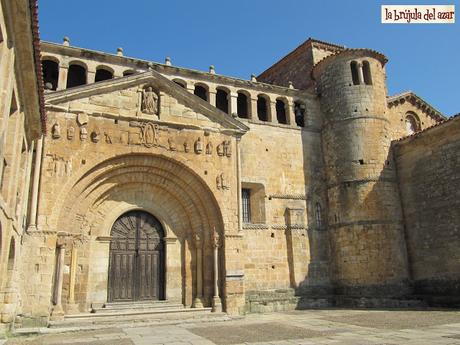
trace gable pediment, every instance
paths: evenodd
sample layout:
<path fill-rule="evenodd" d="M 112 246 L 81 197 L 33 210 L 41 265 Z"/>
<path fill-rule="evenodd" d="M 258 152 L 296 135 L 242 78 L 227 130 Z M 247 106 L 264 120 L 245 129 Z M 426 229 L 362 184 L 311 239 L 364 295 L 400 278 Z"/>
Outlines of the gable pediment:
<path fill-rule="evenodd" d="M 151 120 L 172 123 L 178 126 L 191 127 L 215 127 L 230 132 L 244 134 L 249 128 L 236 119 L 213 106 L 155 71 L 149 71 L 143 73 L 77 87 L 47 94 L 45 98 L 47 108 L 51 110 L 58 110 L 77 113 L 82 112 L 89 114 L 114 116 L 130 120 L 134 118 L 147 121 Z"/>

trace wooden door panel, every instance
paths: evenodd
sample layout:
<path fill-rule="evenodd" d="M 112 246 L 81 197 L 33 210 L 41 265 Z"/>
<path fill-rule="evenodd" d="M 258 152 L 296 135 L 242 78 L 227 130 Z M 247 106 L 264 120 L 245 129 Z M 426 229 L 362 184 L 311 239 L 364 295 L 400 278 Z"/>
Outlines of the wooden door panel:
<path fill-rule="evenodd" d="M 163 263 L 164 247 L 162 242 L 163 234 L 163 230 L 161 225 L 156 218 L 145 212 L 137 211 L 131 211 L 119 217 L 112 227 L 110 250 L 109 279 L 109 301 L 121 301 L 155 299 L 159 299 L 163 298 Z"/>

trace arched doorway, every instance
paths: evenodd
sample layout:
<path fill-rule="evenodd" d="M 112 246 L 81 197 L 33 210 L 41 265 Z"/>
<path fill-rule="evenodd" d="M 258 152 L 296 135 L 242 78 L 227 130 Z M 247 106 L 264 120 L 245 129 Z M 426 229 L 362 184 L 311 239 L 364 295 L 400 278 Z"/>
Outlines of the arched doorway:
<path fill-rule="evenodd" d="M 156 300 L 164 299 L 164 245 L 163 241 L 164 233 L 162 226 L 156 218 L 147 212 L 137 210 L 127 212 L 119 217 L 112 226 L 111 234 L 109 268 L 108 301 L 113 302 L 125 301 Z"/>

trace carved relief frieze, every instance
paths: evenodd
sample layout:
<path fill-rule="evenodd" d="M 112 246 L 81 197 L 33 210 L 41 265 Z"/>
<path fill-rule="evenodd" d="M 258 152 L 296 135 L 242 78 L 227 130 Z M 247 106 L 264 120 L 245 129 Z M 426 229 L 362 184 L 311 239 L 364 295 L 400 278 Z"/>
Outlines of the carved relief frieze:
<path fill-rule="evenodd" d="M 194 149 L 196 154 L 201 154 L 203 150 L 203 145 L 200 137 L 195 141 L 194 145 Z"/>
<path fill-rule="evenodd" d="M 52 127 L 52 138 L 55 139 L 59 139 L 61 136 L 61 132 L 59 123 L 56 122 Z"/>
<path fill-rule="evenodd" d="M 212 155 L 213 149 L 213 145 L 211 141 L 209 141 L 206 146 L 206 154 L 208 155 Z"/>
<path fill-rule="evenodd" d="M 80 128 L 80 139 L 81 141 L 85 141 L 87 139 L 88 133 L 87 128 L 84 126 Z"/>
<path fill-rule="evenodd" d="M 152 122 L 147 122 L 147 123 L 135 121 L 132 121 L 128 124 L 132 127 L 136 127 L 140 129 L 138 132 L 129 131 L 129 143 L 133 145 L 142 145 L 148 148 L 159 145 L 159 133 L 160 129 L 159 125 Z"/>
<path fill-rule="evenodd" d="M 170 151 L 176 151 L 177 149 L 176 144 L 174 138 L 170 137 L 168 139 L 168 146 Z"/>
<path fill-rule="evenodd" d="M 75 135 L 75 128 L 73 126 L 69 126 L 67 129 L 67 139 L 69 140 L 73 140 Z"/>
<path fill-rule="evenodd" d="M 99 142 L 100 140 L 100 132 L 98 128 L 97 128 L 93 130 L 91 134 L 91 141 L 95 143 Z"/>
<path fill-rule="evenodd" d="M 183 144 L 184 148 L 184 152 L 188 153 L 190 150 L 190 145 L 186 139 Z"/>
<path fill-rule="evenodd" d="M 224 174 L 225 173 L 221 173 L 217 175 L 216 180 L 216 186 L 218 190 L 227 190 L 229 189 L 229 185 L 227 180 Z"/>
<path fill-rule="evenodd" d="M 53 154 L 47 154 L 46 157 L 47 162 L 46 167 L 46 171 L 48 176 L 53 177 L 57 177 L 70 176 L 72 171 L 72 159 L 66 159 L 60 156 Z"/>

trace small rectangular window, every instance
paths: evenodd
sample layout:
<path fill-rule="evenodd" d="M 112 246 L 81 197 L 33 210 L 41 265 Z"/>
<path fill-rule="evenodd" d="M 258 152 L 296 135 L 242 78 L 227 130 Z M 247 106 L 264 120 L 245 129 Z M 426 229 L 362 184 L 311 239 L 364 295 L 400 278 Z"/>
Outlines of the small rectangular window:
<path fill-rule="evenodd" d="M 250 201 L 250 195 L 251 190 L 243 187 L 242 192 L 242 210 L 243 222 L 245 223 L 249 223 L 251 222 Z"/>

